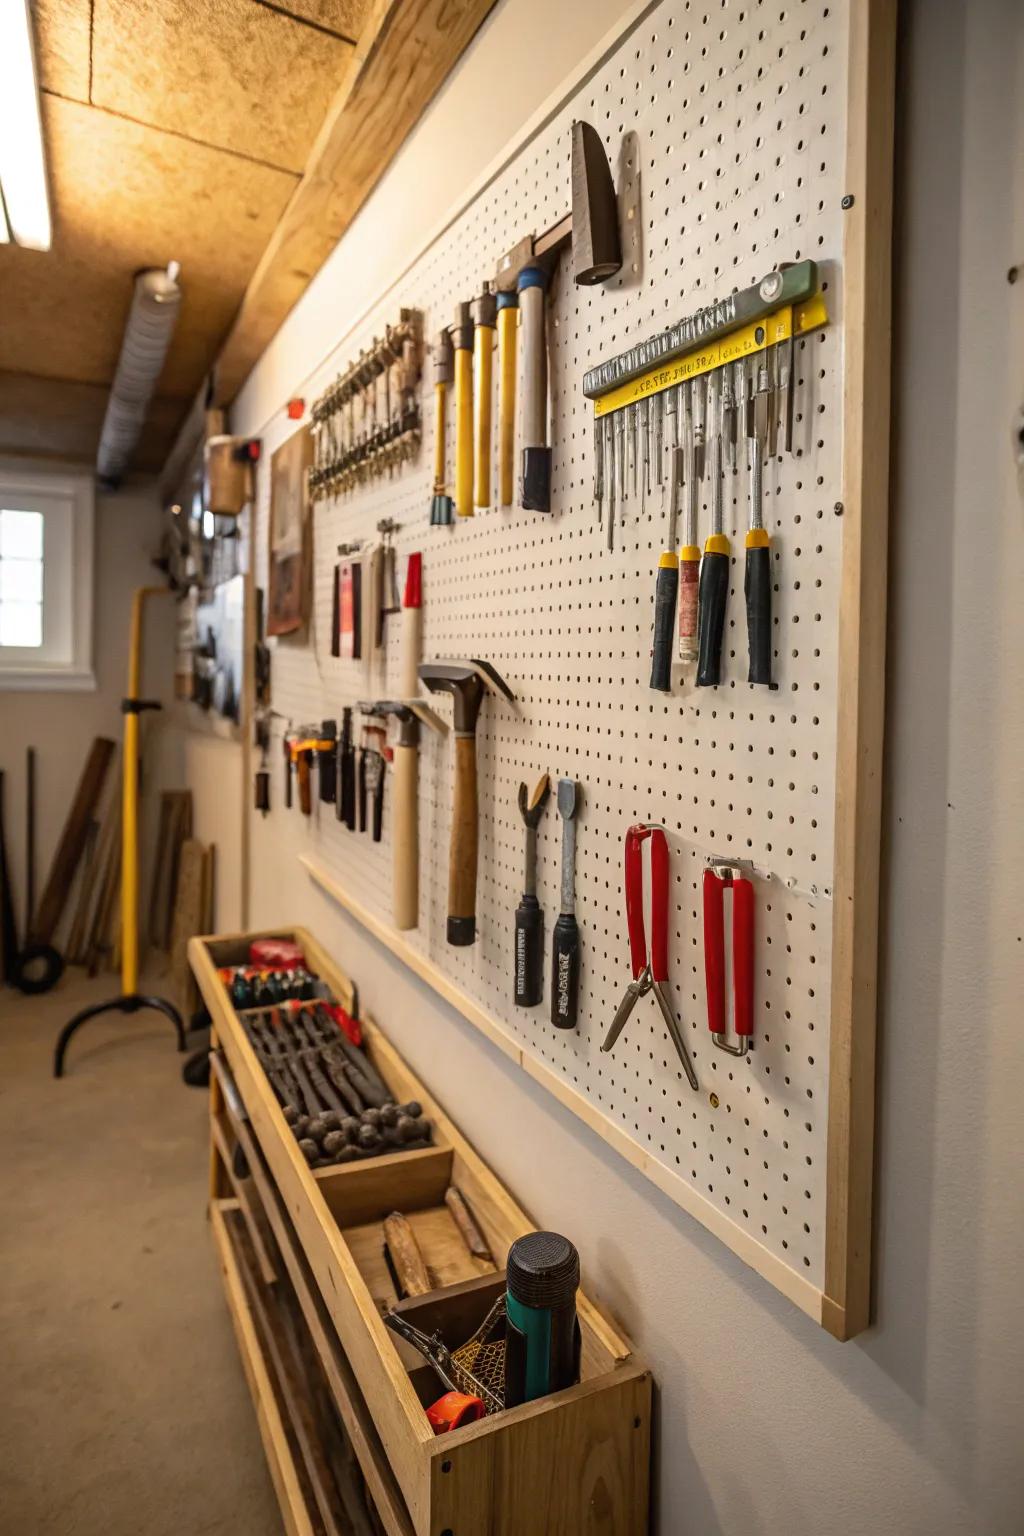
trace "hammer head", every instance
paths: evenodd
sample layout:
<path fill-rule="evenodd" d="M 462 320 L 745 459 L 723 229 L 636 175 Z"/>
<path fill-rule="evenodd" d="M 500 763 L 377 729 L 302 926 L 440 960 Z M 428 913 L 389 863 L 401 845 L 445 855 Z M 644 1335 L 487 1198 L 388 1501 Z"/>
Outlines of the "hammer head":
<path fill-rule="evenodd" d="M 454 699 L 454 728 L 459 735 L 474 735 L 478 716 L 486 690 L 504 693 L 506 697 L 514 702 L 514 695 L 490 664 L 477 660 L 447 660 L 421 664 L 418 669 L 419 677 L 432 692 L 450 692 Z"/>
<path fill-rule="evenodd" d="M 605 282 L 621 269 L 622 259 L 617 202 L 611 172 L 601 137 L 592 125 L 578 120 L 572 129 L 572 234 L 574 282 L 578 285 L 592 285 Z"/>

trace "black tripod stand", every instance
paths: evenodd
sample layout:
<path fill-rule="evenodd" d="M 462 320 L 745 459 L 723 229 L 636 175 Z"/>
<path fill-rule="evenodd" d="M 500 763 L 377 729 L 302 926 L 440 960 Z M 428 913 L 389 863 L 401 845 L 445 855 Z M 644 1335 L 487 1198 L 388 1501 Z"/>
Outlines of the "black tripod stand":
<path fill-rule="evenodd" d="M 139 716 L 143 710 L 160 708 L 159 703 L 139 698 L 141 661 L 142 617 L 146 597 L 170 591 L 166 588 L 138 588 L 133 595 L 129 648 L 128 695 L 121 703 L 125 718 L 122 799 L 121 946 L 121 994 L 116 998 L 81 1010 L 62 1030 L 54 1051 L 54 1077 L 63 1076 L 64 1057 L 71 1038 L 82 1025 L 98 1015 L 113 1011 L 131 1014 L 148 1009 L 163 1013 L 176 1028 L 178 1052 L 185 1051 L 185 1030 L 179 1011 L 166 999 L 138 993 L 138 806 Z"/>

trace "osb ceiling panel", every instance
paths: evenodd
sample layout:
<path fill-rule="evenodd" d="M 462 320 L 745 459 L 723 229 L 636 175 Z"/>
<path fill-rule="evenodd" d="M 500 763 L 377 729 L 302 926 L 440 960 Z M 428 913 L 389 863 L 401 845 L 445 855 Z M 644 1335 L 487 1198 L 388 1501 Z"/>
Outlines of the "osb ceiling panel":
<path fill-rule="evenodd" d="M 358 39 L 368 7 L 368 0 L 281 0 L 277 8 L 316 25 L 323 26 L 353 41 Z"/>
<path fill-rule="evenodd" d="M 0 246 L 0 286 L 5 321 L 0 328 L 0 368 L 74 380 L 109 383 L 116 365 L 135 270 L 177 259 L 181 264 L 184 299 L 160 388 L 164 394 L 186 398 L 194 393 L 234 313 L 251 272 L 294 187 L 294 176 L 47 95 L 43 104 L 54 204 L 55 247 L 47 254 Z"/>
<path fill-rule="evenodd" d="M 90 0 L 32 0 L 35 24 L 37 69 L 41 88 L 80 101 L 88 101 L 90 58 Z"/>
<path fill-rule="evenodd" d="M 108 386 L 42 378 L 28 374 L 0 372 L 0 452 L 61 459 L 72 462 L 88 462 L 94 457 L 109 394 Z M 132 467 L 142 472 L 155 472 L 162 467 L 189 402 L 161 395 L 153 398 Z"/>
<path fill-rule="evenodd" d="M 301 173 L 317 132 L 353 51 L 351 43 L 249 0 L 217 0 L 216 5 L 194 0 L 93 0 L 92 104 L 275 166 Z"/>
<path fill-rule="evenodd" d="M 177 260 L 182 266 L 183 299 L 180 316 L 135 465 L 160 467 L 237 314 L 250 279 L 300 180 L 313 146 L 354 58 L 354 40 L 371 31 L 376 42 L 391 45 L 394 15 L 406 5 L 417 11 L 427 0 L 32 0 L 54 228 L 53 250 L 43 254 L 0 245 L 0 449 L 88 460 L 93 454 L 119 352 L 136 270 Z M 469 0 L 431 0 L 442 12 L 441 32 L 456 30 Z M 400 100 L 407 71 L 385 93 Z M 377 158 L 385 163 L 394 150 L 384 143 Z"/>

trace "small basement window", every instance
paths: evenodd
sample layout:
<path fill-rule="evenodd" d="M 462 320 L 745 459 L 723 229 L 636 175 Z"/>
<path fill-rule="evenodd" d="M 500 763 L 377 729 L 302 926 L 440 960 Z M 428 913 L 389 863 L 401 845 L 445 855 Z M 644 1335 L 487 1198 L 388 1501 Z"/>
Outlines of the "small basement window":
<path fill-rule="evenodd" d="M 87 690 L 95 687 L 92 659 L 93 585 L 93 489 L 90 476 L 49 474 L 0 469 L 0 688 Z"/>

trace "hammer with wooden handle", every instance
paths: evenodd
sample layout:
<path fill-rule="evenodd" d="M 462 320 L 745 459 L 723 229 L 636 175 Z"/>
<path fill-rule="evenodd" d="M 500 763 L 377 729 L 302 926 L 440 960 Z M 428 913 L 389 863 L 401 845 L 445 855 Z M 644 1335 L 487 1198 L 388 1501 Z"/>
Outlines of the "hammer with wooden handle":
<path fill-rule="evenodd" d="M 494 668 L 484 660 L 471 659 L 438 661 L 422 664 L 419 669 L 420 678 L 431 692 L 450 692 L 454 698 L 455 781 L 450 850 L 447 940 L 451 945 L 464 946 L 475 942 L 478 827 L 476 728 L 480 708 L 487 691 L 503 695 L 514 703 L 515 696 Z"/>

